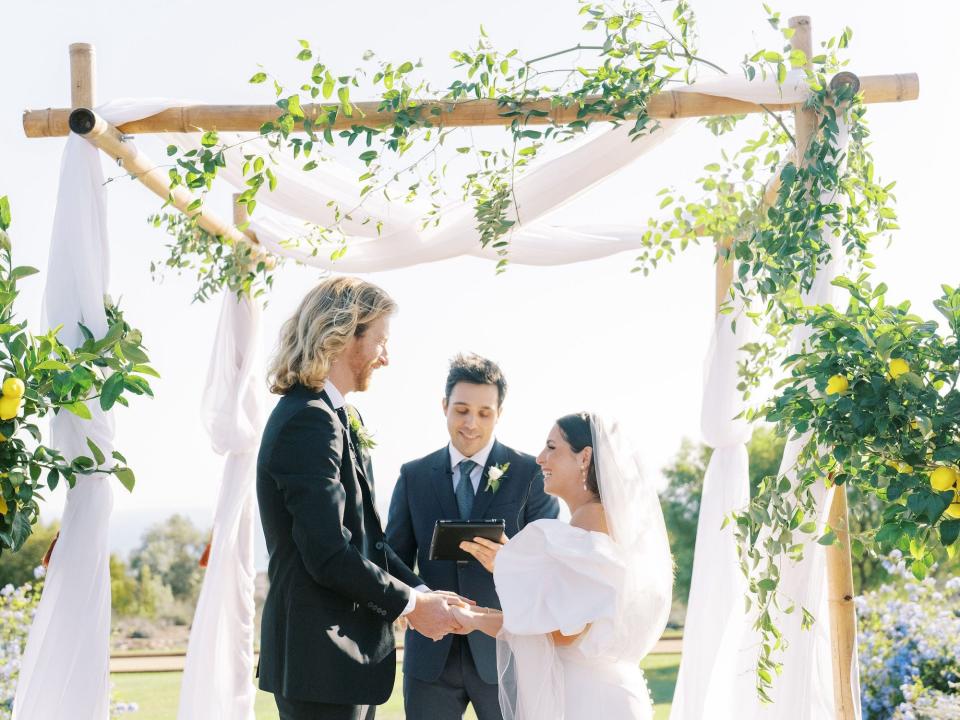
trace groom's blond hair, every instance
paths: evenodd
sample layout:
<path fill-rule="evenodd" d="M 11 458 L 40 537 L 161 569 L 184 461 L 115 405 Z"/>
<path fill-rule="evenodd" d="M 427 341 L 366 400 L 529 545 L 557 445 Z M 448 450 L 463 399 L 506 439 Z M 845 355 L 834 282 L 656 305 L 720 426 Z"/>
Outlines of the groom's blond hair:
<path fill-rule="evenodd" d="M 278 347 L 269 367 L 268 378 L 271 392 L 283 395 L 298 383 L 316 390 L 321 389 L 329 373 L 332 361 L 342 352 L 352 337 L 362 336 L 370 325 L 381 317 L 394 313 L 397 308 L 395 301 L 381 288 L 369 282 L 347 276 L 326 279 L 308 293 L 292 317 L 285 322 L 281 330 Z"/>

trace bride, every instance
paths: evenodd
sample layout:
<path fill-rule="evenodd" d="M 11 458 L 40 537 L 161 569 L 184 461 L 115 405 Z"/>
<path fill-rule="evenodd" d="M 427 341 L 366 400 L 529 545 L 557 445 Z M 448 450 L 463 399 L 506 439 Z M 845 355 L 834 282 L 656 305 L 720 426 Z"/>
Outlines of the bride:
<path fill-rule="evenodd" d="M 455 608 L 463 633 L 478 630 L 497 638 L 501 706 L 506 720 L 590 720 L 604 718 L 648 720 L 653 717 L 652 704 L 639 663 L 661 636 L 670 609 L 672 585 L 672 561 L 657 493 L 643 478 L 633 453 L 626 447 L 616 425 L 609 426 L 596 415 L 581 413 L 562 417 L 555 423 L 537 460 L 542 469 L 546 491 L 562 499 L 570 509 L 571 522 L 549 519 L 534 521 L 503 545 L 480 538 L 460 545 L 492 572 L 503 611 L 466 606 Z"/>

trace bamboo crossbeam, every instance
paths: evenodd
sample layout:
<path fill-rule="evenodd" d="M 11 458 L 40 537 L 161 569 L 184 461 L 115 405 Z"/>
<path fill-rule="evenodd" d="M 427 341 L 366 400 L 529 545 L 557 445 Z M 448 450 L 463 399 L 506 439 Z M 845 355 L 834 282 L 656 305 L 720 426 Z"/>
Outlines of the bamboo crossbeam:
<path fill-rule="evenodd" d="M 256 132 L 265 123 L 275 120 L 280 112 L 276 105 L 194 105 L 173 107 L 148 117 L 117 126 L 124 134 L 137 134 L 169 132 L 227 131 Z M 646 108 L 651 117 L 659 119 L 757 113 L 764 112 L 764 108 L 753 103 L 692 92 L 667 91 L 651 97 Z M 432 118 L 435 124 L 450 127 L 509 125 L 517 115 L 504 115 L 513 111 L 494 100 L 485 99 L 453 103 L 429 102 L 419 106 L 423 118 Z M 879 103 L 909 101 L 919 98 L 919 80 L 916 73 L 860 77 L 865 103 Z M 66 136 L 69 132 L 69 109 L 26 110 L 22 116 L 25 136 L 32 138 Z M 353 105 L 353 116 L 337 113 L 332 129 L 344 129 L 359 124 L 377 128 L 393 123 L 394 112 L 379 110 L 379 102 L 359 102 Z M 517 109 L 522 120 L 529 111 L 547 112 L 546 116 L 530 116 L 523 120 L 528 125 L 571 122 L 576 119 L 578 107 L 552 107 L 553 101 L 549 98 L 520 105 Z M 303 107 L 305 116 L 313 120 L 337 105 L 310 104 Z M 791 110 L 793 105 L 773 104 L 765 107 L 773 111 Z M 607 115 L 591 115 L 593 121 L 613 119 Z"/>
<path fill-rule="evenodd" d="M 253 235 L 247 235 L 205 208 L 188 210 L 196 198 L 188 188 L 181 186 L 171 189 L 167 171 L 153 162 L 123 133 L 91 110 L 79 109 L 73 115 L 72 130 L 93 144 L 115 160 L 131 175 L 164 200 L 170 198 L 172 206 L 190 217 L 197 216 L 199 226 L 210 234 L 221 237 L 227 244 L 252 243 L 254 259 L 272 263 Z"/>

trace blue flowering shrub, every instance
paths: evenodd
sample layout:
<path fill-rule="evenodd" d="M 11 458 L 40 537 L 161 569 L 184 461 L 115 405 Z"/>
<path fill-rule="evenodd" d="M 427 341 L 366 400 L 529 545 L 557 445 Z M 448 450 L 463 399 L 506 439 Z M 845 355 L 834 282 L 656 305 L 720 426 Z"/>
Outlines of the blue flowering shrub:
<path fill-rule="evenodd" d="M 917 582 L 895 550 L 892 562 L 886 565 L 892 581 L 856 599 L 859 628 L 858 636 L 863 720 L 956 720 L 960 714 L 960 578 L 937 581 L 933 576 Z"/>
<path fill-rule="evenodd" d="M 44 568 L 38 567 L 35 571 L 36 584 L 27 583 L 19 587 L 8 584 L 0 590 L 0 720 L 10 720 L 22 658 L 31 624 L 40 599 Z M 136 703 L 111 702 L 111 718 L 124 713 L 136 712 L 138 708 Z"/>

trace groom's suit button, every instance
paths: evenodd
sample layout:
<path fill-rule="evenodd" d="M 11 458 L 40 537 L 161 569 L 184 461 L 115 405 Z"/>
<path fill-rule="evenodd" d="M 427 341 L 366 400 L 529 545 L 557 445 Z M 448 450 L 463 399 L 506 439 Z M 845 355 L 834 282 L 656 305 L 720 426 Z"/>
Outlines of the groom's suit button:
<path fill-rule="evenodd" d="M 384 547 L 384 543 L 380 541 L 376 542 L 375 547 L 378 550 L 382 550 Z"/>

